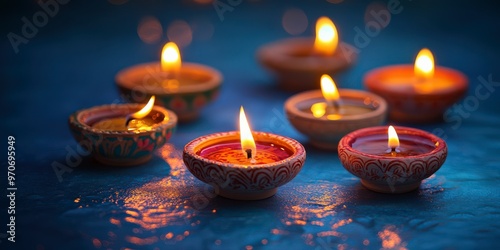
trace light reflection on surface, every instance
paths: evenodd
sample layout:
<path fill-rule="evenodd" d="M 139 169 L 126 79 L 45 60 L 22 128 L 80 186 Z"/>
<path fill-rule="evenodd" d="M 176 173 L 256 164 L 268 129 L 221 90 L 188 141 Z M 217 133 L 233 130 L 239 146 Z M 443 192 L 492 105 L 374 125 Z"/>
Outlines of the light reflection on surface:
<path fill-rule="evenodd" d="M 171 171 L 169 176 L 159 181 L 147 183 L 140 187 L 130 191 L 128 196 L 124 200 L 124 206 L 131 209 L 126 211 L 129 216 L 127 218 L 128 222 L 135 223 L 148 230 L 162 227 L 174 223 L 180 219 L 189 219 L 195 212 L 190 209 L 185 200 L 181 198 L 181 194 L 182 188 L 186 186 L 187 179 L 193 178 L 186 178 L 186 170 L 183 165 L 181 155 L 172 144 L 167 144 L 159 150 L 161 157 L 170 165 Z"/>
<path fill-rule="evenodd" d="M 187 187 L 192 185 L 193 177 L 187 173 L 182 161 L 182 157 L 181 151 L 176 149 L 172 144 L 167 144 L 158 150 L 159 155 L 170 165 L 170 175 L 162 179 L 149 182 L 138 187 L 128 190 L 123 199 L 123 204 L 125 215 L 123 218 L 110 218 L 109 222 L 114 225 L 120 227 L 124 225 L 133 226 L 132 235 L 125 236 L 125 241 L 137 246 L 143 246 L 152 245 L 162 240 L 178 242 L 183 240 L 190 235 L 189 231 L 184 229 L 179 232 L 165 232 L 160 238 L 158 233 L 153 232 L 169 227 L 179 227 L 184 225 L 192 219 L 196 214 L 196 210 L 189 205 L 190 200 L 185 198 L 190 196 L 185 194 L 191 190 Z M 196 226 L 199 224 L 195 223 L 191 226 Z"/>
<path fill-rule="evenodd" d="M 390 226 L 386 226 L 383 230 L 378 233 L 379 238 L 382 240 L 382 249 L 391 249 L 406 250 L 406 243 L 402 241 L 401 237 L 399 236 L 395 226 L 393 225 L 388 225 Z"/>
<path fill-rule="evenodd" d="M 304 199 L 306 200 L 299 205 L 295 205 L 287 209 L 288 217 L 292 219 L 298 219 L 315 221 L 315 219 L 319 219 L 334 215 L 335 213 L 335 208 L 340 204 L 342 200 L 335 198 L 335 193 L 331 192 L 328 187 L 324 187 L 324 189 L 320 188 L 317 192 L 324 191 Z M 304 189 L 310 192 L 313 190 Z"/>
<path fill-rule="evenodd" d="M 94 246 L 94 247 L 99 248 L 103 245 L 102 244 L 100 240 L 96 238 L 95 237 L 92 241 L 92 242 Z"/>
<path fill-rule="evenodd" d="M 317 236 L 321 237 L 330 236 L 335 236 L 339 237 L 343 235 L 337 231 L 337 229 L 348 224 L 352 223 L 352 219 L 343 219 L 336 223 L 331 226 L 331 229 L 333 230 L 321 232 L 317 233 Z"/>
<path fill-rule="evenodd" d="M 284 220 L 284 224 L 289 227 L 300 226 L 310 229 L 306 232 L 302 236 L 306 244 L 310 246 L 316 246 L 331 247 L 332 236 L 335 239 L 334 242 L 340 240 L 344 241 L 348 238 L 338 230 L 354 221 L 353 219 L 347 218 L 342 214 L 338 214 L 338 211 L 345 209 L 345 205 L 346 200 L 338 195 L 338 187 L 325 184 L 313 187 L 306 186 L 301 189 L 302 193 L 296 196 L 305 197 L 294 201 L 297 205 L 290 206 L 285 210 L 287 219 Z M 272 234 L 282 234 L 287 231 L 277 229 L 273 229 Z"/>
<path fill-rule="evenodd" d="M 145 238 L 141 238 L 133 236 L 127 236 L 126 239 L 129 242 L 135 245 L 141 246 L 146 245 L 150 245 L 158 241 L 158 237 L 154 236 Z"/>
<path fill-rule="evenodd" d="M 275 197 L 246 204 L 214 196 L 205 192 L 208 185 L 196 181 L 185 167 L 182 158 L 182 151 L 170 143 L 157 150 L 157 154 L 164 162 L 164 166 L 147 170 L 154 175 L 146 175 L 128 180 L 140 180 L 124 189 L 114 189 L 107 193 L 108 197 L 104 202 L 94 199 L 89 203 L 87 198 L 92 196 L 75 196 L 69 201 L 76 206 L 84 205 L 82 210 L 70 216 L 89 216 L 89 225 L 99 224 L 94 220 L 102 221 L 106 224 L 100 234 L 98 229 L 89 239 L 89 244 L 95 248 L 131 249 L 142 248 L 198 248 L 203 245 L 208 248 L 221 249 L 236 246 L 241 249 L 260 249 L 265 246 L 282 248 L 291 245 L 301 248 L 342 249 L 362 249 L 368 247 L 391 249 L 405 249 L 406 245 L 395 226 L 388 226 L 382 221 L 369 215 L 379 206 L 384 206 L 384 202 L 372 204 L 378 200 L 368 191 L 358 186 L 346 191 L 345 187 L 329 181 L 282 186 Z M 111 206 L 110 213 L 102 215 L 99 206 Z M 195 201 L 200 194 L 207 200 L 199 207 Z M 418 227 L 422 227 L 417 220 L 410 220 Z M 437 177 L 433 176 L 428 180 L 435 181 Z M 362 199 L 366 195 L 374 199 Z"/>

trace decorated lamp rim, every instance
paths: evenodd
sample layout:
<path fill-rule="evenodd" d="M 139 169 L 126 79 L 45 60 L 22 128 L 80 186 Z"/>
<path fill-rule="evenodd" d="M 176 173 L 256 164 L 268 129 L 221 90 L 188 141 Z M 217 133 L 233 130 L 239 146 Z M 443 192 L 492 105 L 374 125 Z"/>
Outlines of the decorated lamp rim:
<path fill-rule="evenodd" d="M 392 65 L 389 65 L 376 68 L 369 71 L 363 76 L 363 81 L 365 88 L 387 94 L 396 94 L 400 96 L 423 96 L 427 97 L 434 96 L 441 96 L 447 94 L 454 94 L 458 92 L 465 92 L 468 87 L 468 78 L 465 74 L 458 70 L 451 68 L 443 66 L 435 65 L 435 71 L 445 72 L 448 74 L 453 75 L 454 79 L 458 79 L 458 81 L 454 82 L 453 87 L 446 90 L 442 90 L 438 92 L 423 93 L 395 91 L 390 88 L 383 87 L 380 83 L 381 76 L 384 72 L 388 72 L 396 70 L 405 70 L 413 72 L 414 68 L 414 64 L 396 64 Z"/>
<path fill-rule="evenodd" d="M 160 132 L 164 130 L 176 127 L 177 123 L 177 116 L 174 112 L 157 105 L 153 106 L 153 110 L 160 112 L 166 116 L 163 121 L 154 125 L 150 130 L 138 131 L 117 131 L 94 128 L 88 124 L 84 120 L 86 115 L 90 115 L 92 112 L 97 113 L 106 111 L 110 111 L 120 109 L 139 110 L 145 105 L 138 103 L 130 103 L 128 104 L 111 104 L 96 106 L 90 108 L 78 110 L 69 116 L 69 121 L 70 125 L 74 126 L 79 129 L 90 133 L 107 135 L 130 136 L 135 136 L 148 135 L 154 132 Z M 105 117 L 101 117 L 104 119 Z"/>
<path fill-rule="evenodd" d="M 297 52 L 304 50 L 308 50 L 313 51 L 315 37 L 297 37 L 295 38 L 287 38 L 271 42 L 261 46 L 257 52 L 257 57 L 261 60 L 280 68 L 293 69 L 299 71 L 305 71 L 322 69 L 327 70 L 331 70 L 331 68 L 341 67 L 347 67 L 353 63 L 357 58 L 357 53 L 352 53 L 348 54 L 343 52 L 342 46 L 346 47 L 348 51 L 354 51 L 355 47 L 339 40 L 339 45 L 332 56 L 319 56 L 315 59 L 324 63 L 316 64 L 307 64 L 308 60 L 308 57 L 296 56 Z"/>
<path fill-rule="evenodd" d="M 338 145 L 338 150 L 342 149 L 348 152 L 362 156 L 369 157 L 374 159 L 385 160 L 394 160 L 396 157 L 388 156 L 374 155 L 357 150 L 352 147 L 352 144 L 355 139 L 364 136 L 371 135 L 375 135 L 387 133 L 388 126 L 378 126 L 360 129 L 359 129 L 348 134 L 343 137 L 340 141 Z M 428 139 L 433 142 L 437 146 L 429 152 L 416 155 L 404 156 L 404 158 L 409 160 L 416 159 L 421 159 L 436 155 L 442 152 L 447 152 L 447 146 L 444 140 L 437 136 L 423 130 L 418 129 L 409 127 L 401 126 L 394 126 L 399 136 L 400 135 L 415 135 L 423 137 Z"/>
<path fill-rule="evenodd" d="M 326 123 L 335 124 L 340 122 L 355 121 L 370 119 L 381 116 L 385 116 L 387 114 L 388 106 L 387 101 L 383 98 L 376 94 L 370 92 L 359 90 L 349 89 L 345 89 L 341 88 L 338 89 L 340 97 L 342 98 L 342 96 L 349 97 L 366 96 L 378 102 L 378 106 L 373 108 L 372 110 L 366 113 L 355 115 L 351 115 L 343 117 L 342 119 L 334 120 L 323 119 L 315 117 L 312 114 L 304 112 L 298 109 L 297 104 L 301 102 L 313 99 L 319 98 L 323 98 L 321 90 L 313 90 L 302 92 L 291 97 L 287 99 L 284 106 L 286 111 L 287 111 L 292 115 L 297 116 L 304 119 L 315 121 L 320 121 Z M 368 107 L 370 105 L 365 105 Z"/>
<path fill-rule="evenodd" d="M 257 137 L 265 137 L 274 138 L 281 142 L 283 146 L 290 145 L 293 152 L 293 154 L 282 160 L 271 163 L 249 165 L 239 164 L 226 163 L 212 160 L 208 159 L 196 154 L 195 149 L 200 144 L 216 139 L 220 139 L 226 137 L 231 137 L 239 136 L 240 132 L 238 131 L 229 131 L 227 132 L 222 132 L 214 133 L 202 136 L 195 139 L 187 143 L 184 148 L 184 153 L 200 161 L 206 162 L 227 168 L 235 168 L 243 170 L 248 169 L 264 168 L 268 168 L 282 166 L 288 162 L 294 162 L 306 157 L 306 153 L 305 149 L 302 144 L 295 140 L 291 138 L 275 134 L 264 132 L 257 131 L 253 131 L 252 133 L 258 142 Z"/>
<path fill-rule="evenodd" d="M 188 71 L 201 70 L 205 75 L 209 76 L 208 80 L 206 81 L 191 85 L 179 85 L 178 89 L 174 92 L 155 91 L 155 89 L 149 90 L 140 90 L 140 92 L 157 95 L 160 96 L 165 95 L 188 94 L 203 92 L 218 88 L 222 84 L 223 78 L 222 74 L 216 69 L 212 67 L 205 65 L 196 63 L 186 62 L 182 62 L 181 71 Z M 136 70 L 149 67 L 154 70 L 159 70 L 160 66 L 160 61 L 151 62 L 134 65 L 123 69 L 118 72 L 115 77 L 115 82 L 119 87 L 127 89 L 134 91 L 133 87 L 138 86 L 137 84 L 133 83 L 128 79 L 127 74 L 130 74 Z"/>

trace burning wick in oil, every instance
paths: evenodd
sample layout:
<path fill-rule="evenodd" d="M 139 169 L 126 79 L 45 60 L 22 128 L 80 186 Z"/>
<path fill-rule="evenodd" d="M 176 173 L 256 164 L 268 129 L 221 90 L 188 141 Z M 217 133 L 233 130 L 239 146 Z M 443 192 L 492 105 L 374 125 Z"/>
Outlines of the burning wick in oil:
<path fill-rule="evenodd" d="M 145 106 L 140 110 L 134 113 L 127 115 L 125 124 L 128 128 L 129 123 L 134 119 L 141 119 L 147 116 L 151 111 L 154 105 L 155 100 L 155 96 L 153 95 Z"/>
<path fill-rule="evenodd" d="M 252 134 L 242 106 L 240 108 L 239 124 L 240 128 L 240 135 L 241 147 L 243 152 L 250 161 L 251 163 L 255 163 L 256 145 Z"/>
<path fill-rule="evenodd" d="M 246 149 L 245 151 L 247 155 L 247 159 L 249 159 L 253 158 L 252 155 L 252 150 L 250 149 Z"/>
<path fill-rule="evenodd" d="M 340 107 L 339 103 L 340 97 L 339 92 L 332 78 L 328 75 L 324 74 L 321 78 L 321 88 L 323 96 L 325 99 L 327 104 L 327 108 L 329 109 L 333 109 L 332 112 L 326 112 L 328 113 L 339 114 L 340 112 Z"/>
<path fill-rule="evenodd" d="M 400 152 L 397 149 L 400 145 L 399 139 L 395 129 L 391 124 L 388 129 L 388 145 L 391 155 L 392 156 L 396 156 L 397 152 Z"/>

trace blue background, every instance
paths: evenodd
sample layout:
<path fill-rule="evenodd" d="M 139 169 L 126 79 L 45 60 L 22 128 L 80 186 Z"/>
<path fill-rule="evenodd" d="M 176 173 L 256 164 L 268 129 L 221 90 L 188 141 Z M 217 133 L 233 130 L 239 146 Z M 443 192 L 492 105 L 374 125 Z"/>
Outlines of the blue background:
<path fill-rule="evenodd" d="M 42 8 L 34 1 L 1 4 L 1 139 L 7 152 L 7 135 L 16 138 L 16 244 L 7 240 L 7 190 L 1 197 L 0 224 L 0 249 L 122 249 L 126 248 L 219 249 L 412 249 L 419 248 L 450 249 L 493 248 L 498 245 L 500 222 L 499 180 L 500 176 L 499 86 L 493 87 L 488 98 L 477 100 L 475 91 L 482 78 L 500 82 L 499 63 L 499 41 L 500 19 L 497 5 L 486 1 L 401 1 L 402 13 L 392 15 L 388 25 L 359 49 L 359 61 L 353 68 L 335 78 L 340 87 L 362 89 L 362 76 L 368 70 L 389 64 L 411 63 L 420 48 L 427 47 L 433 51 L 438 64 L 462 71 L 470 78 L 470 86 L 462 115 L 456 109 L 449 112 L 454 119 L 427 125 L 409 125 L 435 133 L 445 139 L 449 148 L 448 160 L 437 173 L 423 182 L 419 190 L 401 195 L 378 194 L 367 190 L 340 165 L 336 152 L 321 151 L 309 146 L 306 138 L 291 127 L 283 113 L 283 103 L 292 94 L 279 91 L 274 80 L 255 60 L 255 51 L 265 43 L 291 36 L 282 27 L 282 14 L 291 7 L 299 8 L 307 15 L 309 23 L 302 36 L 312 35 L 315 20 L 322 15 L 330 16 L 337 25 L 342 41 L 355 45 L 356 28 L 365 29 L 365 14 L 371 1 L 345 1 L 337 4 L 324 1 L 244 1 L 223 14 L 222 21 L 212 4 L 202 4 L 189 1 L 126 1 L 121 5 L 114 1 L 70 1 L 58 10 L 27 44 L 20 44 L 16 54 L 7 36 L 11 32 L 22 35 L 23 17 L 30 19 Z M 193 42 L 181 48 L 184 61 L 203 63 L 219 69 L 225 77 L 220 98 L 205 109 L 197 122 L 179 125 L 169 144 L 158 151 L 156 157 L 145 165 L 129 168 L 113 168 L 101 165 L 87 157 L 70 159 L 78 163 L 59 180 L 52 167 L 55 162 L 67 165 L 67 156 L 78 147 L 67 127 L 67 117 L 76 110 L 121 100 L 112 79 L 120 69 L 139 63 L 157 60 L 162 46 L 168 39 L 165 33 L 172 21 L 181 19 L 189 23 L 193 30 Z M 185 168 L 180 157 L 183 147 L 188 141 L 205 134 L 236 129 L 239 105 L 244 105 L 253 129 L 272 132 L 297 139 L 306 146 L 307 162 L 295 179 L 279 189 L 274 197 L 262 201 L 242 202 L 216 197 L 208 186 L 194 178 Z M 138 35 L 137 26 L 144 16 L 156 17 L 162 25 L 161 38 L 151 44 L 143 42 Z M 7 155 L 0 159 L 2 166 L 1 189 L 7 189 Z"/>

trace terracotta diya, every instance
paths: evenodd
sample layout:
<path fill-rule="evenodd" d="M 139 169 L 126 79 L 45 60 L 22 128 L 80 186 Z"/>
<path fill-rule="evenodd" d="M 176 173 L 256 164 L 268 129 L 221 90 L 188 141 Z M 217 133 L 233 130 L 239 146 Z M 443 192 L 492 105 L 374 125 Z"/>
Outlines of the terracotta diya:
<path fill-rule="evenodd" d="M 222 80 L 222 76 L 219 71 L 208 66 L 194 63 L 181 62 L 181 57 L 177 45 L 172 42 L 168 42 L 164 47 L 162 51 L 161 62 L 155 62 L 136 65 L 125 69 L 121 71 L 116 75 L 115 80 L 119 90 L 123 98 L 130 102 L 143 103 L 152 95 L 156 95 L 158 104 L 174 111 L 181 122 L 191 121 L 197 118 L 201 109 L 206 105 L 217 98 Z"/>
<path fill-rule="evenodd" d="M 316 38 L 291 38 L 264 45 L 257 51 L 257 58 L 262 65 L 276 75 L 279 84 L 282 89 L 293 91 L 297 91 L 313 89 L 319 89 L 318 85 L 321 75 L 326 74 L 334 75 L 350 67 L 356 61 L 357 55 L 353 46 L 345 43 L 339 43 L 339 38 L 337 29 L 332 21 L 326 17 L 320 17 L 316 23 Z"/>
<path fill-rule="evenodd" d="M 154 106 L 154 95 L 146 105 L 140 104 L 117 104 L 98 106 L 78 111 L 69 116 L 69 127 L 74 137 L 83 148 L 89 151 L 92 156 L 98 161 L 106 165 L 125 166 L 142 164 L 150 160 L 155 150 L 167 142 L 175 129 L 177 122 L 177 117 L 173 112 L 159 106 Z"/>
<path fill-rule="evenodd" d="M 387 105 L 384 99 L 372 93 L 358 90 L 346 89 L 337 90 L 336 86 L 331 77 L 327 75 L 323 75 L 321 79 L 321 90 L 313 90 L 297 94 L 289 98 L 285 103 L 284 107 L 287 118 L 294 127 L 303 134 L 307 135 L 311 144 L 319 148 L 330 150 L 336 150 L 339 140 L 345 135 L 357 129 L 372 126 L 380 125 L 385 121 L 387 113 Z"/>
<path fill-rule="evenodd" d="M 379 126 L 361 129 L 350 133 L 341 139 L 338 146 L 338 154 L 341 162 L 345 169 L 354 175 L 360 178 L 362 185 L 371 190 L 384 193 L 402 193 L 411 191 L 417 189 L 420 185 L 421 181 L 427 178 L 436 172 L 442 165 L 445 161 L 447 156 L 447 147 L 445 142 L 440 138 L 427 132 L 417 129 L 406 127 Z"/>
<path fill-rule="evenodd" d="M 293 139 L 265 132 L 251 132 L 242 107 L 240 113 L 240 131 L 217 133 L 200 137 L 188 143 L 184 148 L 183 159 L 186 166 L 191 173 L 200 180 L 214 187 L 216 194 L 227 198 L 241 200 L 253 200 L 264 199 L 272 196 L 277 192 L 277 188 L 292 180 L 300 171 L 304 163 L 306 156 L 305 150 L 301 144 Z"/>
<path fill-rule="evenodd" d="M 368 72 L 364 77 L 364 85 L 368 90 L 385 98 L 389 105 L 389 116 L 390 120 L 401 122 L 412 122 L 422 123 L 442 120 L 443 114 L 447 109 L 463 97 L 467 91 L 468 85 L 468 78 L 462 73 L 453 69 L 434 65 L 434 58 L 431 52 L 427 49 L 422 49 L 417 56 L 414 65 L 395 65 L 378 68 Z"/>

